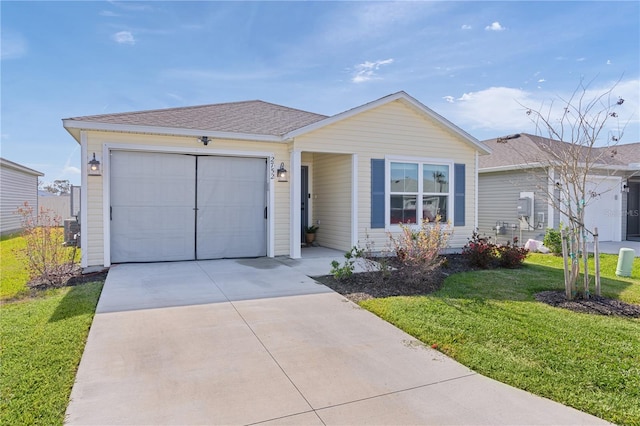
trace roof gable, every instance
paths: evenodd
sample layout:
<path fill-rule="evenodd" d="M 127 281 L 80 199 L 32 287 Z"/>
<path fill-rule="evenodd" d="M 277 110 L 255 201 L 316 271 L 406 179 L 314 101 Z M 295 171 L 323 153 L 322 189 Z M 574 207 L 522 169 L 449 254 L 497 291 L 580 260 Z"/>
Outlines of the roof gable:
<path fill-rule="evenodd" d="M 308 125 L 290 132 L 283 136 L 288 139 L 292 138 L 317 130 L 321 128 L 352 117 L 359 114 L 398 100 L 410 106 L 420 114 L 429 117 L 442 125 L 447 129 L 462 138 L 464 141 L 482 154 L 487 154 L 491 152 L 485 145 L 469 134 L 424 105 L 403 91 L 401 91 L 351 109 Z"/>

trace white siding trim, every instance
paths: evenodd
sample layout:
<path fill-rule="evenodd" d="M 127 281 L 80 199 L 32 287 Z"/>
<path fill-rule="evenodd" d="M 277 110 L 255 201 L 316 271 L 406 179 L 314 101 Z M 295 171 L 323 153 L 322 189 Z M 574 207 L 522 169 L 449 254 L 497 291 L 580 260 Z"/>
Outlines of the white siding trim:
<path fill-rule="evenodd" d="M 276 179 L 271 177 L 271 169 L 270 165 L 273 160 L 274 156 L 273 154 L 268 160 L 267 171 L 267 188 L 268 186 L 267 203 L 268 218 L 267 227 L 267 257 L 275 257 L 275 183 Z"/>
<path fill-rule="evenodd" d="M 358 169 L 359 171 L 358 154 L 352 154 L 351 171 L 352 175 L 351 190 L 351 246 L 357 246 L 359 238 L 358 237 L 358 201 L 359 197 L 358 186 Z"/>
<path fill-rule="evenodd" d="M 290 257 L 293 259 L 297 259 L 301 257 L 301 249 L 300 236 L 301 220 L 300 216 L 301 194 L 301 150 L 292 150 L 290 157 Z"/>
<path fill-rule="evenodd" d="M 81 183 L 80 222 L 81 236 L 80 234 L 81 256 L 81 268 L 85 268 L 88 267 L 88 256 L 89 252 L 88 247 L 88 186 L 87 163 L 88 165 L 87 136 L 86 131 L 81 131 L 80 134 L 81 156 Z"/>
<path fill-rule="evenodd" d="M 477 150 L 475 153 L 474 190 L 475 194 L 474 195 L 474 231 L 477 230 L 479 225 L 478 208 L 479 197 L 478 193 L 479 189 L 479 178 L 478 174 L 479 160 L 479 154 Z M 465 180 L 466 178 L 466 172 L 465 174 Z M 466 209 L 466 203 L 465 206 Z M 465 196 L 466 198 L 466 193 Z"/>
<path fill-rule="evenodd" d="M 110 159 L 111 157 L 109 147 L 104 143 L 102 151 L 103 183 L 103 256 L 104 266 L 107 267 L 111 266 L 110 253 L 110 241 L 111 234 L 110 230 L 111 220 L 111 203 L 110 196 L 111 192 L 110 187 Z"/>
<path fill-rule="evenodd" d="M 248 140 L 252 141 L 271 142 L 284 142 L 283 138 L 279 136 L 269 135 L 261 135 L 231 132 L 213 131 L 199 130 L 180 128 L 152 126 L 115 124 L 85 121 L 71 120 L 63 120 L 63 126 L 73 135 L 70 129 L 106 131 L 132 133 L 141 133 L 161 135 L 184 136 L 198 138 L 206 136 L 216 139 Z M 209 143 L 216 143 L 214 140 Z"/>
<path fill-rule="evenodd" d="M 550 167 L 548 170 L 548 178 L 547 201 L 547 228 L 554 228 L 555 212 L 554 204 L 555 202 L 555 169 Z"/>

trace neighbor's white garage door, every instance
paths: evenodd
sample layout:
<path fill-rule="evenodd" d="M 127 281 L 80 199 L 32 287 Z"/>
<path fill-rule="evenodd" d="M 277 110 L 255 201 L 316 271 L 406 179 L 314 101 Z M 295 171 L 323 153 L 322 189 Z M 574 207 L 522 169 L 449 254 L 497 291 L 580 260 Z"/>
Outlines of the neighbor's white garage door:
<path fill-rule="evenodd" d="M 254 257 L 266 255 L 266 159 L 251 158 L 217 157 L 174 154 L 113 151 L 111 157 L 111 259 L 113 263 L 128 262 L 163 261 L 225 258 L 234 257 Z"/>
<path fill-rule="evenodd" d="M 592 176 L 587 182 L 586 187 L 587 199 L 588 203 L 585 209 L 585 225 L 589 231 L 593 232 L 594 228 L 598 228 L 599 241 L 621 241 L 621 210 L 622 206 L 621 201 L 621 180 L 618 178 Z"/>

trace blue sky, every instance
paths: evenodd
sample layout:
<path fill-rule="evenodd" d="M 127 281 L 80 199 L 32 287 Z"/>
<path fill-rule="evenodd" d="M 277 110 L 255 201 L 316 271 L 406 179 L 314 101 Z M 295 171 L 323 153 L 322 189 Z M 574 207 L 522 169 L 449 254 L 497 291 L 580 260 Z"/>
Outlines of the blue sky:
<path fill-rule="evenodd" d="M 480 140 L 523 131 L 536 133 L 520 104 L 537 109 L 559 96 L 568 97 L 582 79 L 591 80 L 595 91 L 609 88 L 620 79 L 611 96 L 626 99 L 618 115 L 627 126 L 622 142 L 640 142 L 640 1 L 576 2 L 218 2 L 1 2 L 1 156 L 45 173 L 44 182 L 63 178 L 80 185 L 80 148 L 62 126 L 61 119 L 68 117 L 258 99 L 331 116 L 402 89 Z"/>

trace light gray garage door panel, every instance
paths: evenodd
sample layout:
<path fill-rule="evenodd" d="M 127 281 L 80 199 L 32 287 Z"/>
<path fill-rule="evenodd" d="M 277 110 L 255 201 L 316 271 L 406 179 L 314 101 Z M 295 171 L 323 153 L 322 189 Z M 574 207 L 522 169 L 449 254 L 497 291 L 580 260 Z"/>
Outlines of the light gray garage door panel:
<path fill-rule="evenodd" d="M 124 262 L 188 260 L 194 259 L 195 235 L 195 157 L 186 155 L 113 151 L 111 157 L 111 259 L 113 263 Z"/>
<path fill-rule="evenodd" d="M 265 216 L 266 198 L 266 160 L 261 158 L 213 157 L 199 156 L 198 160 L 197 187 L 197 259 L 205 259 L 266 256 L 266 220 Z"/>

